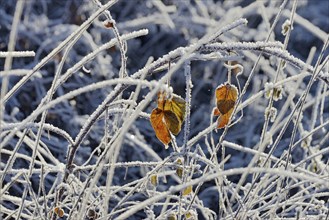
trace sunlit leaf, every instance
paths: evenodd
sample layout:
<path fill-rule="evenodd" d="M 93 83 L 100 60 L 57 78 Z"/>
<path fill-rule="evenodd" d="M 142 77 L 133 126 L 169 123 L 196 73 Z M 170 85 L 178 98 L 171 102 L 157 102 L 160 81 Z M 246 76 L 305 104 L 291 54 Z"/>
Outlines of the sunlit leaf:
<path fill-rule="evenodd" d="M 170 143 L 171 139 L 170 133 L 164 120 L 164 112 L 161 110 L 157 108 L 152 111 L 150 119 L 152 126 L 155 132 L 158 139 L 166 146 Z"/>
<path fill-rule="evenodd" d="M 186 108 L 186 104 L 185 100 L 178 96 L 174 95 L 173 96 L 171 100 L 172 101 L 167 101 L 164 110 L 168 110 L 172 112 L 178 117 L 181 122 L 183 122 L 185 118 Z"/>
<path fill-rule="evenodd" d="M 158 96 L 158 102 L 157 100 L 158 106 L 152 111 L 150 120 L 152 126 L 155 131 L 157 138 L 167 147 L 171 141 L 171 137 L 170 132 L 176 136 L 181 131 L 181 127 L 185 117 L 185 113 L 186 105 L 185 100 L 180 97 L 174 95 L 171 99 L 167 98 L 165 93 L 159 93 Z"/>
<path fill-rule="evenodd" d="M 238 96 L 238 92 L 237 88 L 233 85 L 227 83 L 224 85 L 220 85 L 216 90 L 216 107 L 217 107 L 214 112 L 215 116 L 219 115 L 217 126 L 219 129 L 224 127 L 228 124 L 230 117 L 232 113 Z"/>
<path fill-rule="evenodd" d="M 167 127 L 170 131 L 172 133 L 175 135 L 178 135 L 179 131 L 180 133 L 182 123 L 181 122 L 179 119 L 173 112 L 169 111 L 164 111 L 164 116 L 165 122 L 167 126 Z"/>

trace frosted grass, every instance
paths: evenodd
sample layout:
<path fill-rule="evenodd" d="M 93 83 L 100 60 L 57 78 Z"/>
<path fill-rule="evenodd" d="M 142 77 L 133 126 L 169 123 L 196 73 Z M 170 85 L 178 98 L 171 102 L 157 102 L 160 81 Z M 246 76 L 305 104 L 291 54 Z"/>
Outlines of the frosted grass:
<path fill-rule="evenodd" d="M 250 218 L 269 219 L 328 218 L 328 163 L 329 147 L 328 92 L 329 78 L 328 35 L 325 28 L 325 21 L 316 23 L 316 19 L 328 17 L 321 9 L 325 3 L 319 3 L 318 10 L 303 12 L 305 8 L 314 8 L 311 1 L 255 1 L 242 4 L 238 1 L 180 1 L 171 3 L 164 1 L 144 1 L 135 5 L 133 1 L 116 0 L 105 3 L 95 0 L 77 4 L 73 1 L 57 5 L 47 1 L 0 3 L 0 25 L 4 28 L 5 50 L 0 52 L 0 60 L 5 67 L 0 72 L 1 87 L 0 142 L 0 207 L 1 219 L 21 218 L 28 219 L 59 219 L 53 208 L 63 208 L 65 219 L 167 219 L 170 215 L 183 220 L 189 213 L 201 219 L 245 219 Z M 156 105 L 156 95 L 160 90 L 183 97 L 187 104 L 185 121 L 180 134 L 173 138 L 168 151 L 156 138 L 149 121 L 151 111 Z M 213 115 L 215 88 L 228 81 L 241 91 L 228 126 L 221 130 L 216 129 L 216 119 Z M 183 195 L 182 191 L 188 186 L 194 187 L 190 195 Z M 299 35 L 306 36 L 301 49 Z M 155 185 L 151 180 L 155 175 L 158 179 Z M 183 170 L 183 176 L 177 176 L 178 170 Z"/>

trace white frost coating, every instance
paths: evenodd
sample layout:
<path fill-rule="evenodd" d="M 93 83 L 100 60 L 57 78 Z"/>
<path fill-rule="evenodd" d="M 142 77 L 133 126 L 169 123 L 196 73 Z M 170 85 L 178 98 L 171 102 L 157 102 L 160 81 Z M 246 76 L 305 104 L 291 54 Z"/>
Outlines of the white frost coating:
<path fill-rule="evenodd" d="M 265 97 L 268 99 L 271 97 L 272 91 L 274 87 L 274 84 L 271 82 L 266 82 L 264 88 L 265 86 Z"/>
<path fill-rule="evenodd" d="M 182 190 L 188 186 L 192 186 L 197 184 L 201 182 L 205 182 L 224 176 L 229 176 L 248 172 L 250 174 L 262 173 L 275 174 L 282 176 L 297 178 L 298 179 L 312 182 L 319 184 L 324 184 L 323 187 L 329 187 L 329 183 L 325 180 L 317 179 L 312 176 L 306 175 L 302 173 L 299 173 L 276 168 L 277 169 L 266 168 L 262 167 L 258 168 L 259 167 L 253 167 L 251 168 L 239 168 L 221 171 L 220 169 L 216 172 L 199 178 L 194 179 L 187 183 L 176 186 L 171 186 L 166 192 L 162 192 L 153 197 L 150 198 L 131 207 L 126 211 L 121 214 L 117 219 L 126 219 L 145 207 L 150 204 L 153 204 L 158 201 L 165 198 L 169 195 L 173 194 Z"/>
<path fill-rule="evenodd" d="M 283 46 L 284 45 L 280 42 L 276 41 L 277 42 L 231 42 L 215 43 L 207 44 L 205 47 L 206 49 L 211 50 L 252 50 L 261 49 L 265 47 L 276 48 L 282 48 Z"/>
<path fill-rule="evenodd" d="M 324 81 L 326 81 L 328 85 L 329 83 L 329 72 L 327 72 L 321 71 L 319 74 L 319 78 L 324 79 Z"/>
<path fill-rule="evenodd" d="M 0 100 L 5 103 L 23 84 L 25 84 L 32 75 L 43 66 L 56 54 L 60 51 L 73 39 L 89 26 L 92 22 L 95 19 L 104 11 L 108 8 L 110 7 L 118 1 L 116 0 L 107 3 L 101 8 L 96 11 L 98 12 L 93 13 L 83 24 L 59 45 L 36 65 L 31 72 L 24 77 L 17 83 L 16 82 L 15 86 L 5 95 L 4 100 Z"/>
<path fill-rule="evenodd" d="M 83 64 L 93 58 L 101 51 L 108 48 L 112 45 L 112 46 L 117 42 L 116 39 L 115 39 L 103 45 L 92 53 L 86 56 L 79 62 L 71 68 L 67 70 L 67 72 L 59 79 L 57 84 L 55 90 L 63 83 L 76 71 L 83 66 Z M 148 29 L 143 29 L 139 31 L 135 31 L 131 33 L 121 36 L 124 40 L 126 36 L 128 38 L 127 39 L 140 36 L 148 33 Z M 17 83 L 6 95 L 3 101 L 6 102 L 11 96 L 20 86 L 19 87 Z M 33 119 L 32 114 L 24 120 L 20 126 L 24 126 L 26 122 L 28 122 Z M 43 99 L 39 105 L 39 108 L 34 111 L 35 112 L 39 110 L 44 103 L 45 99 Z M 31 75 L 26 77 L 26 81 L 34 72 L 35 74 L 35 70 L 33 70 L 27 75 Z M 3 144 L 7 143 L 7 140 L 13 135 L 13 131 L 9 136 L 8 134 L 8 139 L 3 142 Z M 25 81 L 23 77 L 21 81 Z"/>
<path fill-rule="evenodd" d="M 267 107 L 265 110 L 265 118 L 267 121 L 268 117 L 272 123 L 274 122 L 277 114 L 277 109 L 274 107 L 270 107 L 272 108 Z"/>
<path fill-rule="evenodd" d="M 16 57 L 33 57 L 35 56 L 35 52 L 33 51 L 16 51 L 8 52 L 0 51 L 0 58 L 6 58 L 7 56 Z"/>
<path fill-rule="evenodd" d="M 282 25 L 282 29 L 281 32 L 285 37 L 287 33 L 291 28 L 292 31 L 293 27 L 291 26 L 291 22 L 288 18 Z"/>
<path fill-rule="evenodd" d="M 186 80 L 186 95 L 185 99 L 186 105 L 185 114 L 185 118 L 184 137 L 184 144 L 183 148 L 184 152 L 187 152 L 188 148 L 187 147 L 188 138 L 190 131 L 190 121 L 191 103 L 191 96 L 193 84 L 192 85 L 191 71 L 191 67 L 190 65 L 191 63 L 188 59 L 184 64 L 184 73 Z"/>
<path fill-rule="evenodd" d="M 139 207 L 147 218 L 155 218 L 162 219 L 169 211 L 167 205 L 187 212 L 197 208 L 201 218 L 212 219 L 229 217 L 233 218 L 228 195 L 248 210 L 239 212 L 234 208 L 233 213 L 239 213 L 236 218 L 253 217 L 261 219 L 280 209 L 282 216 L 288 215 L 292 217 L 299 206 L 304 214 L 309 211 L 305 207 L 316 208 L 317 215 L 328 211 L 318 196 L 326 192 L 316 193 L 324 186 L 313 182 L 324 179 L 325 169 L 317 165 L 323 172 L 309 172 L 305 167 L 310 163 L 325 162 L 317 156 L 328 153 L 329 149 L 325 149 L 320 152 L 302 148 L 303 154 L 297 155 L 300 167 L 288 162 L 287 181 L 292 184 L 284 185 L 288 191 L 297 184 L 299 193 L 293 196 L 271 196 L 275 191 L 265 191 L 269 189 L 280 190 L 278 178 L 286 178 L 279 169 L 277 173 L 267 172 L 253 184 L 248 184 L 249 178 L 240 185 L 226 180 L 229 174 L 225 170 L 245 167 L 241 176 L 250 174 L 250 168 L 264 164 L 270 171 L 286 163 L 283 149 L 290 138 L 291 129 L 287 129 L 280 141 L 274 141 L 275 155 L 262 147 L 262 143 L 268 145 L 284 127 L 290 113 L 304 90 L 309 74 L 314 72 L 311 66 L 305 71 L 299 71 L 286 60 L 294 61 L 289 54 L 280 54 L 289 65 L 282 71 L 277 53 L 268 49 L 281 49 L 280 45 L 256 43 L 259 39 L 275 40 L 281 33 L 273 32 L 274 27 L 278 27 L 276 20 L 285 21 L 280 12 L 273 21 L 273 7 L 279 7 L 276 3 L 266 4 L 266 10 L 263 1 L 256 1 L 245 7 L 239 5 L 238 1 L 226 1 L 222 5 L 211 1 L 171 1 L 159 10 L 153 6 L 152 0 L 146 0 L 141 4 L 136 4 L 132 1 L 124 1 L 127 7 L 110 9 L 112 14 L 119 10 L 120 18 L 125 18 L 125 23 L 117 21 L 119 33 L 130 33 L 143 27 L 148 27 L 152 35 L 129 41 L 129 50 L 123 45 L 118 47 L 127 52 L 127 67 L 120 65 L 120 50 L 98 50 L 113 38 L 113 28 L 106 29 L 102 23 L 103 18 L 95 19 L 91 27 L 76 35 L 67 45 L 74 45 L 67 57 L 60 53 L 44 63 L 41 78 L 36 78 L 34 73 L 29 83 L 23 84 L 20 96 L 14 94 L 10 100 L 1 102 L 6 104 L 0 138 L 9 148 L 16 143 L 15 149 L 33 148 L 33 142 L 42 106 L 46 107 L 43 98 L 49 89 L 49 84 L 55 81 L 52 73 L 56 72 L 63 76 L 60 83 L 56 83 L 56 94 L 48 107 L 50 115 L 42 129 L 42 136 L 32 175 L 41 175 L 40 188 L 28 192 L 26 200 L 19 197 L 0 196 L 5 206 L 12 198 L 19 205 L 23 202 L 21 218 L 44 218 L 36 212 L 51 211 L 57 204 L 68 209 L 65 214 L 80 219 L 89 210 L 99 208 L 98 218 L 115 219 L 121 214 Z M 173 139 L 174 150 L 155 152 L 152 148 L 158 149 L 159 142 L 155 138 L 148 114 L 156 103 L 157 92 L 171 90 L 166 84 L 170 79 L 174 90 L 181 90 L 185 80 L 183 69 L 185 61 L 191 61 L 193 85 L 186 80 L 186 87 L 194 88 L 192 93 L 186 92 L 183 96 L 187 103 L 192 100 L 193 112 L 185 122 L 190 122 L 190 136 L 181 132 L 177 140 Z M 66 34 L 80 28 L 75 23 L 61 24 L 62 18 L 56 20 L 54 29 L 47 24 L 54 24 L 52 19 L 43 14 L 40 24 L 45 29 L 41 29 L 36 19 L 41 18 L 32 10 L 27 19 L 19 20 L 19 34 L 36 43 L 36 55 L 31 64 L 25 63 L 25 59 L 15 59 L 15 67 L 28 70 L 24 72 L 11 70 L 1 74 L 30 74 L 31 65 L 36 64 L 67 38 Z M 241 115 L 235 126 L 216 132 L 216 120 L 212 115 L 214 89 L 227 78 L 223 61 L 238 61 L 246 71 L 241 81 L 245 89 L 236 108 Z M 316 81 L 302 108 L 304 113 L 303 123 L 289 125 L 298 127 L 295 140 L 292 144 L 292 149 L 310 142 L 304 138 L 313 135 L 315 145 L 325 146 L 328 137 L 327 132 L 320 129 L 328 127 L 327 112 L 327 86 L 322 90 L 316 87 L 323 82 Z M 141 205 L 145 201 L 166 192 L 172 185 L 177 186 L 186 181 L 179 179 L 172 164 L 177 158 L 185 156 L 188 175 L 192 180 L 214 174 L 221 174 L 214 179 L 221 182 L 194 192 L 195 200 L 186 197 L 180 198 L 173 190 L 157 202 Z M 287 98 L 273 104 L 280 111 L 274 122 L 260 133 L 259 128 L 265 120 L 262 114 L 266 111 L 270 120 L 274 119 L 274 109 L 266 108 L 264 85 L 267 81 L 275 83 L 268 91 L 273 92 L 281 84 L 286 90 Z M 259 5 L 263 5 L 263 14 L 257 18 L 258 27 L 242 26 L 234 30 L 217 28 L 232 20 L 235 15 L 241 16 L 259 14 Z M 29 171 L 20 167 L 0 172 L 9 182 L 4 185 L 15 188 Z M 63 158 L 70 153 L 73 163 L 79 164 L 69 176 L 64 176 L 64 184 L 57 186 L 57 172 L 62 180 L 63 169 L 61 165 L 57 168 L 56 163 L 71 161 Z M 6 147 L 3 151 L 5 162 L 8 155 L 18 165 L 22 161 L 31 162 L 31 156 L 20 152 L 16 153 Z M 147 192 L 145 185 L 148 178 L 142 175 L 155 174 L 161 177 L 158 187 L 165 190 Z M 208 156 L 216 154 L 221 147 L 234 149 L 229 160 Z M 78 5 L 79 11 L 88 16 L 98 9 L 90 2 Z M 222 210 L 220 214 L 209 209 L 212 193 L 218 194 L 218 210 Z M 257 155 L 258 161 L 250 163 L 241 160 L 241 154 L 248 156 Z M 10 25 L 12 15 L 5 12 L 0 24 Z M 15 218 L 16 211 L 0 207 L 0 212 Z M 314 42 L 321 43 L 316 37 L 305 33 L 305 43 Z M 319 62 L 320 78 L 327 77 L 328 69 L 323 68 L 323 62 Z M 117 81 L 119 69 L 133 75 Z M 187 140 L 189 153 L 175 152 Z M 107 209 L 107 200 L 118 200 L 117 207 Z M 305 174 L 312 181 L 305 181 L 294 178 L 295 174 Z M 29 114 L 21 104 L 22 97 L 32 108 Z M 68 142 L 78 150 L 76 156 L 67 150 Z M 174 23 L 173 29 L 168 29 L 165 13 Z M 58 199 L 58 187 L 65 189 L 64 199 Z M 294 35 L 304 34 L 305 29 L 295 26 Z M 85 65 L 94 74 L 80 74 Z M 226 140 L 238 141 L 240 146 L 224 144 Z M 13 87 L 20 77 L 10 76 L 10 82 Z M 268 54 L 275 59 L 274 66 L 269 65 Z M 252 205 L 268 197 L 263 206 Z M 218 167 L 219 162 L 225 165 L 224 175 Z M 65 63 L 64 72 L 59 70 L 58 63 Z M 294 48 L 296 39 L 286 37 Z M 41 9 L 47 9 L 48 5 L 40 1 Z M 44 42 L 44 32 L 52 34 Z M 52 155 L 53 151 L 58 152 L 57 162 Z M 155 61 L 149 56 L 164 56 Z M 126 181 L 119 180 L 124 175 L 130 176 Z M 307 128 L 308 136 L 303 136 L 302 130 Z M 311 107 L 320 101 L 321 108 Z M 15 106 L 20 107 L 20 112 L 12 111 Z M 77 138 L 74 144 L 69 134 Z M 276 73 L 280 73 L 277 80 L 273 80 Z M 176 51 L 177 45 L 185 45 Z M 162 209 L 160 214 L 153 208 Z M 209 45 L 213 46 L 213 50 L 207 50 Z M 315 94 L 313 89 L 318 89 L 319 94 Z M 35 191 L 38 199 L 32 198 Z M 53 127 L 54 120 L 59 128 Z M 189 131 L 183 124 L 182 130 Z M 167 11 L 175 6 L 177 10 Z M 162 181 L 168 176 L 170 181 Z M 84 112 L 77 111 L 81 106 Z M 294 160 L 296 151 L 292 150 Z M 226 51 L 231 47 L 235 51 Z M 167 47 L 167 42 L 174 47 Z M 79 74 L 73 74 L 77 69 Z M 21 136 L 23 143 L 19 144 Z M 209 170 L 203 168 L 209 165 Z M 246 196 L 249 189 L 251 194 Z"/>

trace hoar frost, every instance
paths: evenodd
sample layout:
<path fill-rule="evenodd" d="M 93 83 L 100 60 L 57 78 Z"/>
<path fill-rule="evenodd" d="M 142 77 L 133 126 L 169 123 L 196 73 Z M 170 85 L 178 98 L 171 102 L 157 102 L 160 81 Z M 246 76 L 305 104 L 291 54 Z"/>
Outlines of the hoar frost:
<path fill-rule="evenodd" d="M 290 29 L 291 28 L 292 30 L 291 22 L 288 18 L 282 25 L 282 31 L 281 32 L 285 37 L 287 33 Z"/>
<path fill-rule="evenodd" d="M 272 108 L 267 107 L 265 110 L 265 117 L 266 121 L 267 119 L 271 119 L 269 120 L 273 123 L 275 120 L 277 113 L 277 109 L 274 107 L 270 107 Z"/>
<path fill-rule="evenodd" d="M 274 84 L 272 83 L 265 83 L 265 98 L 270 99 L 270 98 L 273 94 L 273 99 L 274 101 L 278 101 L 278 100 L 282 99 L 282 97 L 283 87 L 281 85 L 274 87 Z"/>

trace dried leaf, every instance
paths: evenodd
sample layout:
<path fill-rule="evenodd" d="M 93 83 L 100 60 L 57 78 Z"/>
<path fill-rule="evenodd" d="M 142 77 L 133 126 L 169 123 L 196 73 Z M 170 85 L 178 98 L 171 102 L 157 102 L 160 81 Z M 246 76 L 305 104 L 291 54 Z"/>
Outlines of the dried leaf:
<path fill-rule="evenodd" d="M 192 191 L 192 186 L 189 186 L 185 188 L 182 193 L 183 196 L 189 195 Z"/>
<path fill-rule="evenodd" d="M 167 147 L 171 141 L 171 137 L 170 133 L 177 135 L 181 131 L 181 127 L 183 122 L 185 118 L 185 114 L 186 104 L 185 100 L 178 96 L 174 96 L 170 99 L 166 98 L 166 93 L 159 93 L 157 102 L 159 106 L 152 111 L 150 120 L 152 126 L 155 131 L 157 138 Z"/>
<path fill-rule="evenodd" d="M 234 108 L 236 101 L 238 97 L 238 92 L 237 88 L 233 85 L 227 83 L 224 85 L 220 85 L 216 90 L 216 107 L 217 107 L 214 112 L 214 115 L 219 115 L 220 117 L 218 118 L 217 127 L 218 129 L 225 127 L 228 123 Z"/>
<path fill-rule="evenodd" d="M 150 176 L 150 182 L 153 184 L 151 185 L 157 186 L 158 182 L 158 178 L 156 174 Z"/>
<path fill-rule="evenodd" d="M 165 125 L 164 116 L 164 112 L 161 110 L 157 108 L 152 111 L 150 119 L 151 123 L 152 126 L 155 132 L 157 137 L 163 144 L 167 146 L 170 142 L 171 141 L 171 137 L 169 131 L 166 124 Z"/>
<path fill-rule="evenodd" d="M 55 212 L 57 216 L 62 217 L 64 216 L 64 210 L 63 209 L 59 207 L 55 207 L 54 209 L 54 213 Z"/>

